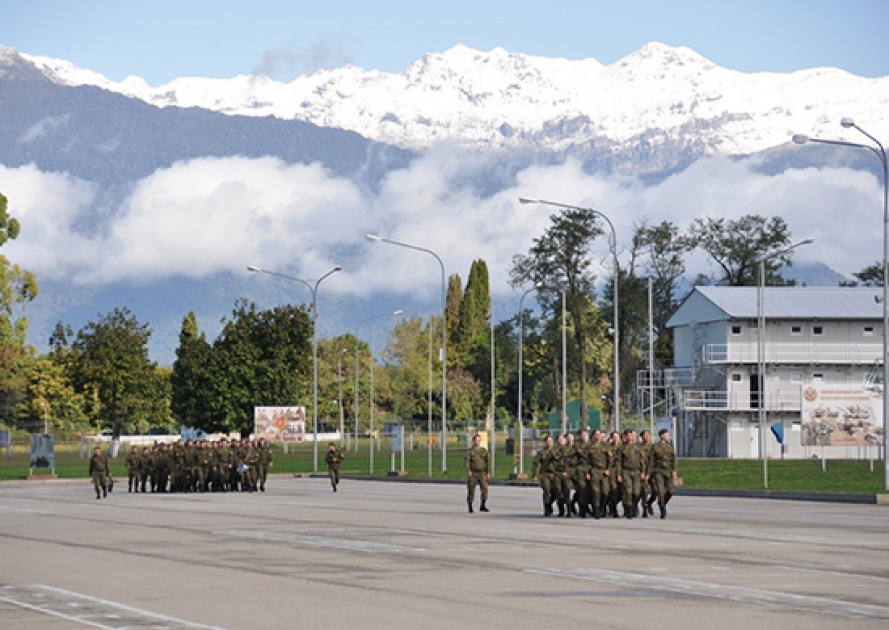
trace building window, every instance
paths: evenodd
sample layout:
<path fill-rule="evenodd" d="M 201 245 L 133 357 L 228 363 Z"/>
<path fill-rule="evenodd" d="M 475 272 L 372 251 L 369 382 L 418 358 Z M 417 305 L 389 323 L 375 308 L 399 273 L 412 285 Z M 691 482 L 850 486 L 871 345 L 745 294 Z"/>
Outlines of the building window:
<path fill-rule="evenodd" d="M 863 335 L 866 336 L 873 336 L 874 334 L 874 326 L 867 325 L 869 326 L 863 326 Z"/>
<path fill-rule="evenodd" d="M 813 373 L 812 376 L 812 382 L 815 383 L 820 383 L 824 382 L 824 373 Z"/>
<path fill-rule="evenodd" d="M 802 373 L 794 372 L 795 373 L 791 373 L 790 383 L 801 384 L 802 382 Z"/>
<path fill-rule="evenodd" d="M 820 336 L 824 334 L 824 330 L 822 325 L 816 325 L 812 327 L 812 334 L 815 336 Z"/>
<path fill-rule="evenodd" d="M 731 333 L 733 336 L 737 336 L 742 334 L 742 327 L 739 325 L 732 325 L 731 328 Z"/>
<path fill-rule="evenodd" d="M 791 328 L 791 335 L 802 335 L 802 326 L 800 325 L 792 325 Z"/>
<path fill-rule="evenodd" d="M 732 373 L 731 376 L 731 381 L 734 383 L 738 383 L 743 382 L 743 375 L 740 373 Z"/>

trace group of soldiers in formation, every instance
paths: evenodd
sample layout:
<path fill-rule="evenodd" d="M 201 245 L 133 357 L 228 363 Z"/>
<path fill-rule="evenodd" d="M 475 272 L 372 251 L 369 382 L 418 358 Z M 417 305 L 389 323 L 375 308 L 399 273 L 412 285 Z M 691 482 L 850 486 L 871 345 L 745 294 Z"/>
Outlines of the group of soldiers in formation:
<path fill-rule="evenodd" d="M 661 518 L 667 518 L 667 504 L 673 495 L 676 472 L 675 452 L 667 429 L 659 430 L 659 441 L 653 445 L 648 429 L 642 432 L 640 441 L 635 430 L 627 429 L 623 433 L 613 432 L 606 438 L 605 432 L 595 429 L 591 442 L 587 431 L 581 431 L 576 442 L 573 434 L 559 435 L 555 446 L 551 436 L 547 437 L 545 446 L 536 454 L 532 469 L 532 479 L 539 479 L 543 495 L 544 516 L 553 516 L 553 503 L 557 504 L 560 517 L 574 516 L 600 518 L 610 516 L 616 519 L 619 515 L 618 504 L 623 503 L 623 516 L 629 518 L 653 516 L 653 503 L 657 501 Z"/>
<path fill-rule="evenodd" d="M 213 441 L 203 440 L 179 440 L 172 444 L 156 444 L 150 448 L 146 446 L 140 451 L 134 445 L 124 461 L 128 473 L 128 492 L 213 492 L 240 491 L 247 492 L 264 491 L 269 468 L 273 466 L 271 449 L 264 438 L 255 441 L 246 439 L 222 439 Z"/>

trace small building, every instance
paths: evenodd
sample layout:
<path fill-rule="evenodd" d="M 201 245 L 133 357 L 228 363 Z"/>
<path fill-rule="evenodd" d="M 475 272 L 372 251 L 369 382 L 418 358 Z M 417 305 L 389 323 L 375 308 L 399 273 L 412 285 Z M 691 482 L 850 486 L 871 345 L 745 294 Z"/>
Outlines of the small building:
<path fill-rule="evenodd" d="M 766 457 L 878 458 L 881 454 L 883 430 L 882 401 L 883 306 L 878 300 L 883 288 L 809 287 L 766 287 L 763 292 L 764 330 L 760 330 L 758 287 L 696 286 L 666 324 L 674 333 L 674 367 L 664 377 L 677 392 L 677 444 L 682 455 L 746 458 L 762 457 L 759 420 L 761 404 L 766 433 Z M 826 387 L 834 398 L 830 404 L 809 410 L 802 399 L 815 400 Z M 762 353 L 759 346 L 760 334 L 764 335 Z"/>

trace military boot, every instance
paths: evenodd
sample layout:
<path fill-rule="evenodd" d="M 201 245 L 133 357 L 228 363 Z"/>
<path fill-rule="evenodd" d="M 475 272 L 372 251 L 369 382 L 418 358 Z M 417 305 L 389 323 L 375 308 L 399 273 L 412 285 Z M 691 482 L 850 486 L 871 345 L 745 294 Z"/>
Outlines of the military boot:
<path fill-rule="evenodd" d="M 468 503 L 468 513 L 472 514 L 474 512 L 472 503 Z"/>
<path fill-rule="evenodd" d="M 559 512 L 558 516 L 560 517 L 564 517 L 565 515 L 565 507 L 564 503 L 560 501 L 558 504 Z"/>
<path fill-rule="evenodd" d="M 482 500 L 480 508 L 480 512 L 489 512 L 489 510 L 486 506 L 486 502 Z"/>
<path fill-rule="evenodd" d="M 665 519 L 667 515 L 667 511 L 665 506 L 660 506 L 660 517 L 661 519 Z"/>

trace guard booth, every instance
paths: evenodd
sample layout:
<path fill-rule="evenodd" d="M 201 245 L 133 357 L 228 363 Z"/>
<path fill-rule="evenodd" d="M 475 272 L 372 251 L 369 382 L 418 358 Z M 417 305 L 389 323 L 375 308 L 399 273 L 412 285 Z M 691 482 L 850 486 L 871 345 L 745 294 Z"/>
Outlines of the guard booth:
<path fill-rule="evenodd" d="M 569 431 L 576 434 L 581 429 L 581 404 L 579 400 L 568 401 L 566 406 L 568 419 L 567 424 Z M 556 437 L 562 430 L 562 422 L 560 417 L 559 410 L 553 410 L 548 415 L 548 423 L 550 434 Z M 590 431 L 600 428 L 601 422 L 601 415 L 599 410 L 588 406 L 588 426 Z"/>

